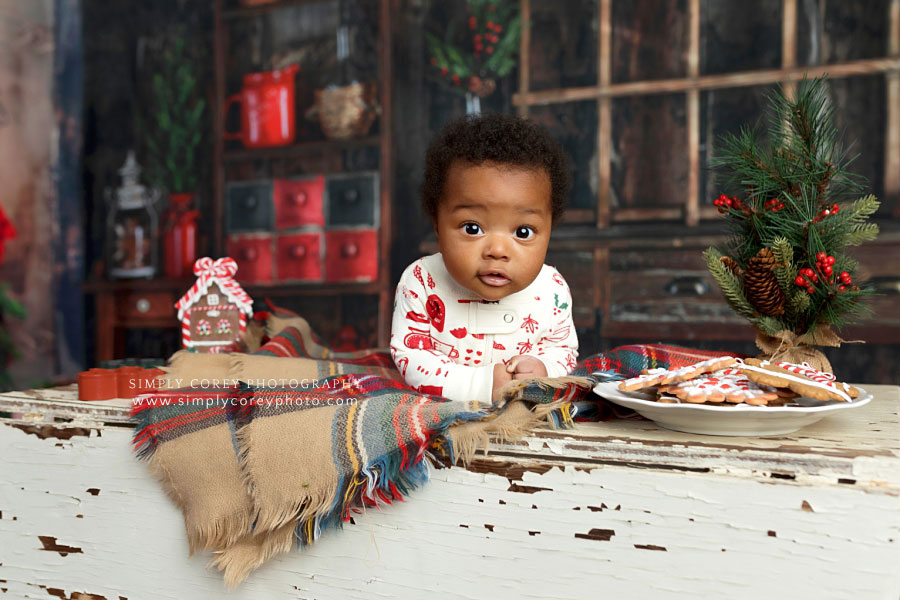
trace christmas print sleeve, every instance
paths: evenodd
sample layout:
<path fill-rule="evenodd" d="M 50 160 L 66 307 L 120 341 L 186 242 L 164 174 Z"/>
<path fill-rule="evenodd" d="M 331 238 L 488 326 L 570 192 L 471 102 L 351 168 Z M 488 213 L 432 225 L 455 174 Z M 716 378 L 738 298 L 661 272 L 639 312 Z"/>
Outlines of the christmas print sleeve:
<path fill-rule="evenodd" d="M 431 334 L 432 320 L 450 318 L 442 309 L 440 315 L 434 310 L 428 311 L 430 300 L 433 306 L 445 306 L 452 303 L 442 301 L 432 288 L 427 287 L 426 280 L 434 287 L 434 283 L 419 259 L 408 267 L 402 275 L 397 287 L 392 323 L 390 351 L 395 364 L 408 385 L 421 392 L 438 395 L 454 400 L 469 401 L 473 400 L 490 405 L 493 382 L 493 365 L 469 366 L 458 364 L 435 348 L 437 344 Z M 441 329 L 449 327 L 449 323 L 441 323 Z"/>
<path fill-rule="evenodd" d="M 551 326 L 542 332 L 531 354 L 535 356 L 543 362 L 549 377 L 558 377 L 567 375 L 575 367 L 578 355 L 578 342 L 572 315 L 572 300 L 570 290 L 567 284 L 560 274 L 554 270 L 552 275 L 551 298 L 553 304 L 550 314 L 550 320 Z"/>

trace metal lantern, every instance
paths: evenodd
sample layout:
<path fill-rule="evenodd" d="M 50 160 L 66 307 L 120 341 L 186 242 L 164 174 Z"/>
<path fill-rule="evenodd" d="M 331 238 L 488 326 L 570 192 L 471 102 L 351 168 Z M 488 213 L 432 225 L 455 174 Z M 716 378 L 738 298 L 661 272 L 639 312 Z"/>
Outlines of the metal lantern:
<path fill-rule="evenodd" d="M 160 195 L 159 190 L 151 190 L 137 182 L 142 168 L 137 164 L 133 151 L 129 151 L 125 164 L 119 171 L 122 181 L 121 187 L 115 190 L 107 189 L 105 194 L 109 210 L 107 224 L 107 272 L 110 278 L 116 279 L 133 278 L 151 278 L 157 273 L 158 219 L 154 205 Z"/>

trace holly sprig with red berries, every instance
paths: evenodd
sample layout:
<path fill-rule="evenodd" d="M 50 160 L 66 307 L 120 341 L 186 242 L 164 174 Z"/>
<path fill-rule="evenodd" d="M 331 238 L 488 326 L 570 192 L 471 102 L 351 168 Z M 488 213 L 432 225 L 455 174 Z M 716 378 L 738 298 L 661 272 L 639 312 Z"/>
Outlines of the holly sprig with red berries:
<path fill-rule="evenodd" d="M 864 181 L 847 169 L 854 159 L 841 149 L 825 78 L 801 81 L 793 98 L 782 89 L 770 95 L 770 122 L 765 141 L 754 128 L 744 127 L 739 134 L 723 136 L 711 164 L 728 176 L 726 185 L 743 190 L 740 196 L 721 194 L 712 202 L 727 221 L 732 235 L 727 246 L 706 250 L 707 264 L 733 308 L 763 332 L 772 336 L 788 330 L 800 337 L 822 327 L 842 327 L 868 312 L 861 300 L 872 291 L 854 281 L 859 264 L 848 255 L 847 248 L 876 238 L 879 228 L 868 220 L 880 205 L 873 195 L 859 197 Z"/>
<path fill-rule="evenodd" d="M 517 11 L 517 2 L 510 0 L 466 0 L 466 13 L 464 23 L 455 20 L 446 25 L 441 36 L 430 33 L 425 34 L 432 75 L 458 93 L 472 92 L 483 98 L 496 88 L 496 78 L 507 76 L 515 66 L 521 30 L 521 23 Z"/>

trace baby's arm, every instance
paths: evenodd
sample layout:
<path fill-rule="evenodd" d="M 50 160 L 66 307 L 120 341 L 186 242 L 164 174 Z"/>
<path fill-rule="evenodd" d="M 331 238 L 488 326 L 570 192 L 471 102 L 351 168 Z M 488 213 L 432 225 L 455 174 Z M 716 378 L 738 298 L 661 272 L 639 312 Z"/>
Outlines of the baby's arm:
<path fill-rule="evenodd" d="M 572 315 L 572 300 L 569 287 L 558 273 L 558 280 L 553 282 L 555 313 L 552 321 L 553 326 L 544 331 L 535 348 L 530 354 L 543 362 L 549 377 L 558 377 L 566 375 L 575 367 L 578 355 L 578 342 Z M 558 281 L 563 282 L 560 286 Z"/>
<path fill-rule="evenodd" d="M 427 308 L 429 289 L 420 282 L 419 278 L 428 278 L 418 261 L 406 269 L 398 284 L 392 321 L 391 355 L 402 376 L 408 385 L 421 392 L 443 396 L 453 400 L 476 401 L 489 404 L 497 381 L 494 364 L 473 366 L 460 365 L 444 354 L 434 349 L 430 332 L 432 319 Z M 509 380 L 500 375 L 500 385 Z M 419 266 L 419 277 L 415 276 L 415 266 Z"/>

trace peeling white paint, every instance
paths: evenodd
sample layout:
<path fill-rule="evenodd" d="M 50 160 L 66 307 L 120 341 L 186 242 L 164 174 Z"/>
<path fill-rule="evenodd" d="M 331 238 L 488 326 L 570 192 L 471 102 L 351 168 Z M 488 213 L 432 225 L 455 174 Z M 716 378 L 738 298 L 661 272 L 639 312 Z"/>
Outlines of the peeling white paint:
<path fill-rule="evenodd" d="M 354 517 L 356 524 L 328 535 L 306 551 L 276 558 L 251 576 L 238 590 L 226 594 L 220 576 L 203 568 L 210 556 L 188 557 L 181 516 L 130 451 L 130 429 L 100 424 L 86 436 L 41 439 L 0 419 L 0 452 L 3 484 L 0 495 L 0 589 L 0 598 L 53 598 L 46 588 L 117 598 L 229 599 L 290 598 L 461 598 L 753 598 L 793 599 L 899 598 L 900 590 L 900 440 L 870 437 L 868 428 L 897 431 L 898 388 L 880 389 L 864 424 L 820 424 L 787 439 L 711 438 L 658 430 L 646 422 L 632 421 L 581 425 L 572 432 L 537 431 L 522 443 L 495 445 L 470 468 L 434 469 L 431 482 L 405 502 Z M 47 414 L 74 413 L 82 423 L 102 418 L 48 400 Z M 38 536 L 53 536 L 56 544 L 83 550 L 65 555 L 44 549 Z M 513 467 L 522 472 L 516 486 L 548 489 L 525 493 L 509 491 Z M 849 476 L 857 480 L 853 485 L 837 482 Z M 772 471 L 795 479 L 772 479 Z M 804 451 L 785 451 L 785 443 Z"/>

